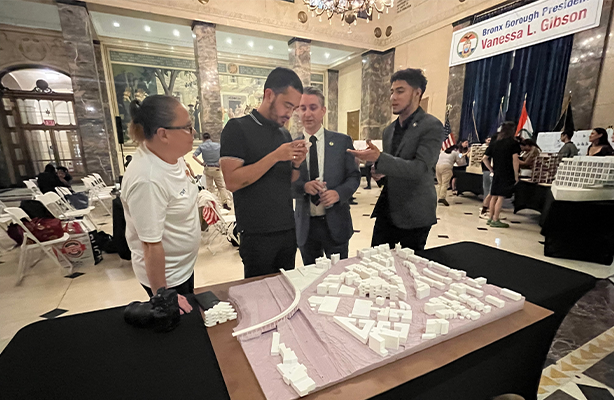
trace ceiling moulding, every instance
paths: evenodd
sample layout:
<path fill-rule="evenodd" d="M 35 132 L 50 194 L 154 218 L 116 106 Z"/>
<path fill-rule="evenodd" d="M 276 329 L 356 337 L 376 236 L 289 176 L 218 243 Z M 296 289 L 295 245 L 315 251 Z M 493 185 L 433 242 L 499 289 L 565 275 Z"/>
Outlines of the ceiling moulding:
<path fill-rule="evenodd" d="M 410 25 L 410 28 L 400 31 L 393 32 L 391 36 L 382 40 L 383 47 L 387 49 L 394 48 L 447 26 L 451 26 L 455 22 L 500 4 L 504 1 L 500 0 L 477 0 L 470 3 L 460 3 L 450 0 L 445 0 L 447 4 L 454 4 L 454 6 L 442 11 L 434 16 L 420 7 L 429 4 L 425 2 L 413 7 L 399 15 L 393 25 L 394 26 Z M 411 24 L 417 11 L 421 15 L 429 15 L 431 18 L 426 19 L 419 23 Z M 400 23 L 407 19 L 405 24 Z M 440 5 L 445 3 L 440 1 Z M 442 10 L 442 6 L 437 8 Z"/>
<path fill-rule="evenodd" d="M 118 8 L 145 12 L 179 18 L 186 20 L 186 25 L 190 25 L 190 21 L 196 20 L 220 25 L 259 31 L 292 37 L 297 36 L 316 41 L 331 42 L 347 46 L 378 50 L 384 50 L 381 39 L 375 38 L 372 32 L 377 23 L 360 24 L 361 20 L 357 26 L 352 26 L 352 33 L 348 33 L 348 27 L 335 26 L 335 21 L 332 26 L 311 17 L 309 12 L 309 20 L 304 25 L 297 20 L 298 11 L 303 10 L 302 3 L 288 3 L 273 1 L 259 1 L 268 6 L 273 6 L 275 10 L 263 17 L 247 13 L 238 12 L 216 7 L 217 0 L 205 5 L 200 4 L 197 0 L 138 0 L 134 1 L 116 0 L 90 0 L 87 4 L 96 4 Z M 229 5 L 235 1 L 222 0 Z"/>
<path fill-rule="evenodd" d="M 0 24 L 0 31 L 8 31 L 21 33 L 32 34 L 38 33 L 42 35 L 63 38 L 62 33 L 59 31 L 42 28 L 33 28 L 15 25 Z"/>

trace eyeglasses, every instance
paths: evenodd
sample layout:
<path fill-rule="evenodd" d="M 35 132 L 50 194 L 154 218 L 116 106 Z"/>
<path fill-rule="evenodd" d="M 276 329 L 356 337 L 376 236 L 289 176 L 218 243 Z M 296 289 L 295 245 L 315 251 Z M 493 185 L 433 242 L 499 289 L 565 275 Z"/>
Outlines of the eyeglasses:
<path fill-rule="evenodd" d="M 162 127 L 163 129 L 172 130 L 182 130 L 191 135 L 194 134 L 195 130 L 192 125 L 193 124 L 191 124 L 181 127 Z"/>

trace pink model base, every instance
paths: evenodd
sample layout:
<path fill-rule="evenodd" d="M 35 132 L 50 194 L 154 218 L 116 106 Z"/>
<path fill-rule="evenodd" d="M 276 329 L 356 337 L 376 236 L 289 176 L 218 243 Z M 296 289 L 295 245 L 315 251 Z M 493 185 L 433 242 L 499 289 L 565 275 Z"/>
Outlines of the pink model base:
<path fill-rule="evenodd" d="M 524 297 L 519 301 L 513 301 L 500 295 L 500 288 L 487 284 L 482 287 L 484 295 L 478 299 L 485 304 L 484 298 L 489 294 L 506 301 L 503 308 L 492 307 L 492 311 L 487 314 L 481 313 L 479 320 L 459 319 L 450 320 L 449 333 L 430 340 L 423 340 L 422 335 L 425 331 L 427 319 L 438 318 L 424 313 L 424 304 L 431 298 L 443 295 L 444 291 L 430 288 L 430 296 L 421 300 L 416 299 L 413 281 L 408 269 L 403 266 L 403 260 L 395 255 L 395 266 L 407 289 L 407 303 L 412 307 L 413 317 L 407 342 L 396 350 L 388 349 L 388 355 L 383 358 L 335 323 L 332 316 L 321 315 L 311 309 L 307 299 L 312 296 L 317 296 L 316 287 L 328 274 L 341 274 L 346 266 L 359 263 L 360 259 L 354 258 L 340 261 L 303 291 L 298 310 L 291 318 L 278 323 L 277 330 L 280 334 L 280 341 L 295 352 L 300 363 L 306 365 L 308 376 L 316 382 L 316 391 L 341 382 L 465 333 L 521 310 L 524 306 Z M 244 329 L 278 315 L 293 302 L 294 290 L 282 275 L 233 287 L 229 291 L 230 301 L 235 305 L 240 321 L 235 331 Z M 271 356 L 272 330 L 251 339 L 240 342 L 267 400 L 291 400 L 299 397 L 293 388 L 285 384 L 275 365 L 282 363 L 281 356 Z M 358 296 L 339 296 L 341 300 L 334 315 L 348 317 Z M 371 319 L 376 320 L 376 312 L 372 310 Z M 424 265 L 417 265 L 420 272 Z M 384 308 L 391 302 L 386 300 Z"/>

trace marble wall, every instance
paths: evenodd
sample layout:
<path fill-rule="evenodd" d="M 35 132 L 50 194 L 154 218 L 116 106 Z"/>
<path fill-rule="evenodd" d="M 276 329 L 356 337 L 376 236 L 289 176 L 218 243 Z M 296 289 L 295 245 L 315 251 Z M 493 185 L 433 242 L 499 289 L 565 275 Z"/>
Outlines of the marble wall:
<path fill-rule="evenodd" d="M 290 68 L 296 72 L 302 82 L 303 86 L 308 86 L 311 82 L 311 41 L 309 40 L 298 38 L 293 38 L 288 42 L 289 50 L 289 62 Z M 297 111 L 295 112 L 291 120 L 290 127 L 290 132 L 293 138 L 295 138 L 302 135 L 303 128 Z"/>
<path fill-rule="evenodd" d="M 328 102 L 327 111 L 327 116 L 328 120 L 327 125 L 327 129 L 334 131 L 338 131 L 338 122 L 339 100 L 339 71 L 333 70 L 328 70 L 328 83 L 327 104 Z"/>
<path fill-rule="evenodd" d="M 223 116 L 217 54 L 216 31 L 215 25 L 202 22 L 195 22 L 193 26 L 193 32 L 196 36 L 194 43 L 199 89 L 199 94 L 201 102 L 201 128 L 202 132 L 209 132 L 214 141 L 219 141 L 223 125 Z"/>
<path fill-rule="evenodd" d="M 449 70 L 447 100 L 447 105 L 451 106 L 449 114 L 449 119 L 452 133 L 453 133 L 457 139 L 459 137 L 460 129 L 464 87 L 466 64 L 463 64 L 448 68 Z M 470 25 L 470 20 L 452 27 L 454 32 L 460 30 Z"/>
<path fill-rule="evenodd" d="M 62 34 L 58 32 L 39 29 L 34 30 L 30 29 L 4 25 L 0 25 L 0 71 L 19 66 L 33 64 L 38 66 L 47 67 L 68 74 L 69 70 L 67 51 Z"/>
<path fill-rule="evenodd" d="M 75 113 L 82 140 L 84 160 L 88 173 L 99 173 L 108 185 L 115 181 L 115 172 L 113 168 L 113 161 L 118 157 L 111 157 L 111 148 L 114 143 L 109 141 L 109 131 L 106 127 L 104 103 L 102 97 L 102 86 L 100 80 L 91 30 L 91 21 L 85 5 L 68 4 L 59 2 L 57 3 L 67 55 L 69 70 L 72 80 L 75 102 Z"/>
<path fill-rule="evenodd" d="M 595 28 L 574 34 L 574 39 L 566 86 L 566 99 L 571 93 L 573 116 L 576 129 L 592 129 L 591 125 L 596 102 L 598 86 L 604 85 L 604 89 L 610 90 L 611 81 L 601 78 L 603 60 L 605 56 L 606 44 L 612 12 L 612 0 L 604 0 L 600 26 Z"/>
<path fill-rule="evenodd" d="M 381 139 L 383 134 L 383 130 L 391 122 L 391 108 L 389 98 L 390 94 L 390 79 L 393 73 L 395 52 L 392 50 L 384 53 L 372 51 L 363 54 L 362 59 L 362 95 L 360 113 L 360 139 Z"/>

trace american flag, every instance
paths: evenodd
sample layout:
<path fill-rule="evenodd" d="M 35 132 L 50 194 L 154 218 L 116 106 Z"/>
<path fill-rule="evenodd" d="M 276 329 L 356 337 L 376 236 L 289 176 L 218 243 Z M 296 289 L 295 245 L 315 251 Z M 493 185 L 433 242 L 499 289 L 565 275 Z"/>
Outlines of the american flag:
<path fill-rule="evenodd" d="M 454 136 L 451 131 L 451 126 L 449 120 L 449 108 L 446 112 L 445 123 L 444 128 L 445 136 L 444 140 L 442 144 L 442 151 L 444 151 L 455 144 L 455 141 Z"/>
<path fill-rule="evenodd" d="M 215 202 L 211 202 L 205 207 L 204 207 L 202 212 L 204 221 L 210 226 L 216 224 L 220 219 L 216 212 L 215 211 L 216 206 L 217 206 Z"/>

